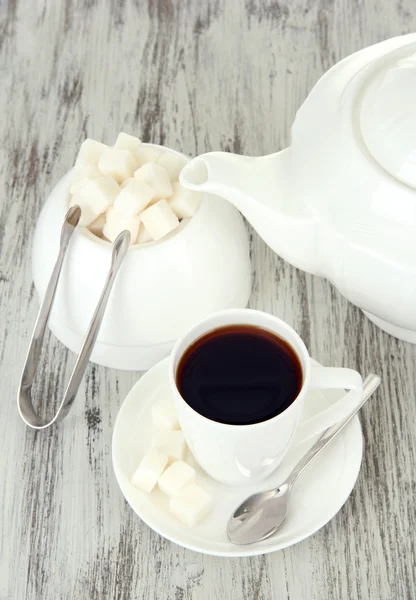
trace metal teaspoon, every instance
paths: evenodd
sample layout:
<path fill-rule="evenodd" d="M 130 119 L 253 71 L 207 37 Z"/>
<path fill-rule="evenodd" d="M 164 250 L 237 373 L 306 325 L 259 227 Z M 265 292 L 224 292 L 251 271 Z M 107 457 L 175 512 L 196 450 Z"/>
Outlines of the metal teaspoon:
<path fill-rule="evenodd" d="M 295 482 L 302 472 L 321 451 L 353 418 L 380 384 L 381 378 L 374 374 L 369 374 L 363 384 L 363 393 L 362 400 L 356 408 L 342 421 L 326 429 L 321 436 L 297 464 L 283 483 L 274 489 L 257 493 L 249 497 L 240 505 L 229 519 L 227 527 L 227 535 L 232 543 L 245 545 L 266 539 L 274 534 L 282 524 L 286 518 L 290 493 Z"/>

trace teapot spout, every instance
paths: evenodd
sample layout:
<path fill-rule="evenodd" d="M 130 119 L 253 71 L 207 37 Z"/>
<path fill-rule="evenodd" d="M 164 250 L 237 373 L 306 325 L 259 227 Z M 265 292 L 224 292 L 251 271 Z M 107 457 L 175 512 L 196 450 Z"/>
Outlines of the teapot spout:
<path fill-rule="evenodd" d="M 243 214 L 263 239 L 276 253 L 289 262 L 302 269 L 314 273 L 318 273 L 315 257 L 317 253 L 316 244 L 316 230 L 315 221 L 304 206 L 293 198 L 289 184 L 290 176 L 290 147 L 283 151 L 262 157 L 251 157 L 222 152 L 211 152 L 198 156 L 187 163 L 180 174 L 180 183 L 185 187 L 203 192 L 215 194 L 229 201 Z"/>

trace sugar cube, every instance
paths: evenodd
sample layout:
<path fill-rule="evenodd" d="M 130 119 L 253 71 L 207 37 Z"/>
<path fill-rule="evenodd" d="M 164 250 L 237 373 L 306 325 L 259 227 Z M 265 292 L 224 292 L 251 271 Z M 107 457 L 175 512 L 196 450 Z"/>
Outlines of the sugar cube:
<path fill-rule="evenodd" d="M 105 212 L 113 203 L 119 192 L 119 187 L 116 181 L 112 178 L 108 176 L 103 176 L 92 180 L 82 188 L 79 194 L 83 200 L 81 207 L 87 206 L 95 216 L 94 218 Z"/>
<path fill-rule="evenodd" d="M 142 145 L 141 149 L 135 152 L 135 157 L 139 166 L 141 166 L 147 163 L 156 163 L 158 159 L 161 155 L 163 151 L 158 148 L 153 148 L 149 146 Z"/>
<path fill-rule="evenodd" d="M 136 243 L 146 243 L 152 241 L 152 238 L 146 229 L 142 222 L 141 222 L 139 226 L 139 231 L 137 236 Z"/>
<path fill-rule="evenodd" d="M 144 491 L 150 493 L 156 484 L 159 478 L 162 474 L 168 462 L 168 457 L 156 448 L 150 448 L 146 453 L 134 473 L 131 480 L 134 485 Z"/>
<path fill-rule="evenodd" d="M 153 195 L 153 191 L 144 181 L 140 181 L 132 178 L 121 190 L 114 202 L 114 208 L 122 215 L 127 218 L 137 215 L 149 205 Z"/>
<path fill-rule="evenodd" d="M 173 230 L 179 225 L 179 221 L 173 210 L 169 205 L 166 199 L 160 200 L 143 211 L 140 216 L 143 223 L 147 230 L 154 240 L 158 240 Z"/>
<path fill-rule="evenodd" d="M 179 219 L 188 218 L 194 216 L 199 207 L 201 200 L 201 193 L 184 187 L 178 182 L 173 184 L 173 195 L 168 200 L 169 205 L 175 213 Z"/>
<path fill-rule="evenodd" d="M 87 138 L 82 144 L 79 151 L 78 156 L 76 160 L 76 166 L 82 166 L 88 164 L 97 165 L 100 158 L 104 151 L 108 150 L 108 146 L 92 139 Z"/>
<path fill-rule="evenodd" d="M 93 210 L 90 207 L 84 198 L 78 193 L 72 196 L 70 200 L 70 207 L 78 205 L 81 209 L 81 214 L 78 225 L 82 227 L 88 226 L 95 220 L 97 216 Z"/>
<path fill-rule="evenodd" d="M 190 483 L 183 488 L 169 500 L 169 511 L 183 523 L 189 527 L 193 527 L 207 515 L 211 508 L 212 504 L 212 496 L 195 483 Z"/>
<path fill-rule="evenodd" d="M 176 460 L 184 460 L 186 449 L 186 444 L 182 430 L 160 430 L 154 438 L 152 446 L 157 447 L 169 457 L 169 461 L 172 462 Z"/>
<path fill-rule="evenodd" d="M 139 153 L 141 148 L 141 141 L 139 138 L 123 132 L 121 132 L 118 136 L 114 146 L 114 148 L 119 149 L 129 150 L 132 154 L 136 161 L 137 161 L 136 153 Z"/>
<path fill-rule="evenodd" d="M 156 404 L 152 405 L 152 419 L 153 423 L 157 428 L 170 430 L 179 429 L 179 424 L 176 413 L 173 403 L 170 400 L 166 399 L 165 400 Z"/>
<path fill-rule="evenodd" d="M 75 168 L 74 181 L 70 187 L 71 194 L 75 194 L 79 193 L 84 186 L 91 180 L 103 176 L 96 165 L 89 164 L 85 164 L 85 165 Z"/>
<path fill-rule="evenodd" d="M 127 178 L 120 183 L 120 189 L 122 189 L 128 185 L 133 181 L 136 181 L 134 177 L 130 177 L 128 178 Z"/>
<path fill-rule="evenodd" d="M 111 176 L 120 184 L 125 179 L 132 176 L 137 167 L 137 163 L 131 152 L 129 150 L 113 148 L 108 149 L 102 153 L 98 163 L 98 167 L 103 174 Z"/>
<path fill-rule="evenodd" d="M 70 183 L 70 206 L 79 205 L 81 209 L 80 226 L 87 226 L 93 234 L 114 241 L 121 231 L 128 229 L 131 234 L 131 244 L 138 243 L 142 244 L 161 239 L 179 226 L 179 221 L 186 221 L 194 215 L 200 203 L 199 193 L 184 189 L 177 181 L 181 170 L 186 163 L 186 159 L 172 151 L 166 151 L 162 148 L 142 143 L 138 137 L 120 132 L 113 148 L 89 138 L 82 143 L 76 162 L 73 177 Z"/>
<path fill-rule="evenodd" d="M 107 239 L 113 242 L 122 231 L 129 230 L 131 235 L 130 245 L 135 243 L 137 238 L 140 221 L 139 216 L 135 216 L 126 218 L 111 207 L 108 211 L 106 217 L 106 222 L 103 229 L 103 233 Z"/>
<path fill-rule="evenodd" d="M 164 471 L 158 481 L 158 485 L 161 491 L 170 497 L 171 497 L 178 493 L 184 486 L 194 481 L 195 477 L 195 470 L 185 462 L 180 460 L 173 463 Z"/>
<path fill-rule="evenodd" d="M 102 237 L 103 235 L 103 229 L 106 222 L 106 217 L 104 214 L 99 216 L 90 224 L 89 224 L 88 228 L 92 233 L 98 237 Z"/>
<path fill-rule="evenodd" d="M 172 152 L 163 152 L 157 161 L 157 164 L 164 167 L 167 171 L 172 182 L 178 181 L 180 172 L 187 162 L 186 159 Z"/>
<path fill-rule="evenodd" d="M 149 185 L 153 191 L 153 197 L 157 199 L 169 198 L 173 192 L 172 185 L 167 171 L 164 167 L 157 164 L 150 163 L 146 163 L 134 172 L 134 177 L 139 180 L 143 181 Z"/>

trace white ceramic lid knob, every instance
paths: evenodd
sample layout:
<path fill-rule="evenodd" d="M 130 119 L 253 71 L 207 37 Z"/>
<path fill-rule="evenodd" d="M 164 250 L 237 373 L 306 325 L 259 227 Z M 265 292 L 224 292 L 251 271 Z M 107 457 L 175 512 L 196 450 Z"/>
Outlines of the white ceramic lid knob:
<path fill-rule="evenodd" d="M 385 62 L 382 69 L 370 80 L 368 87 L 364 90 L 360 114 L 360 122 L 363 139 L 370 153 L 380 166 L 392 176 L 407 185 L 416 188 L 416 45 L 412 44 L 408 49 L 407 55 L 395 59 L 393 63 Z"/>

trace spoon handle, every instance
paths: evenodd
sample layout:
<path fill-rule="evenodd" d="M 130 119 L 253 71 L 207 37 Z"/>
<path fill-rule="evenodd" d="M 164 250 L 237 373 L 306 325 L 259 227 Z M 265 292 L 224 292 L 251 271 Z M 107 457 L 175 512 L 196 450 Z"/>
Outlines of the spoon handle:
<path fill-rule="evenodd" d="M 377 375 L 373 374 L 369 374 L 363 383 L 363 394 L 361 402 L 358 405 L 345 419 L 333 425 L 324 431 L 320 437 L 304 456 L 301 459 L 293 469 L 285 482 L 288 486 L 290 490 L 299 476 L 306 467 L 321 451 L 327 444 L 331 442 L 333 438 L 341 432 L 344 427 L 348 424 L 377 388 L 381 382 L 381 378 Z"/>

